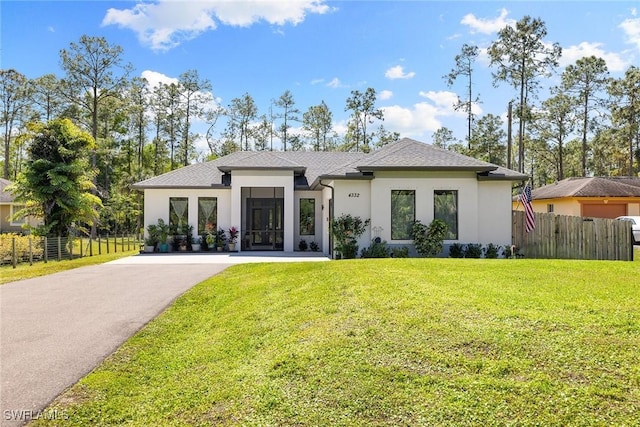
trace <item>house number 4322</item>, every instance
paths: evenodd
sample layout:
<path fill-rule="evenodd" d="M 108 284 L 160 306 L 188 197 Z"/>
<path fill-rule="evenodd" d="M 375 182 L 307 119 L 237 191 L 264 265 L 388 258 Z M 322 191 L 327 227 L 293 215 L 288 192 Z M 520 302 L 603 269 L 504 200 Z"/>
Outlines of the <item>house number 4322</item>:
<path fill-rule="evenodd" d="M 356 198 L 360 197 L 360 193 L 349 193 L 348 196 L 350 198 Z"/>

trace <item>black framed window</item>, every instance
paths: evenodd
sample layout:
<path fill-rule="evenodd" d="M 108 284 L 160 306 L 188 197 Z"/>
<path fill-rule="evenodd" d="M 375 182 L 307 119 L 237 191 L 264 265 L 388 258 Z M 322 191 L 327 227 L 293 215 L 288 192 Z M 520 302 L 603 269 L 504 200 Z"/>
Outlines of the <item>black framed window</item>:
<path fill-rule="evenodd" d="M 411 229 L 415 220 L 415 190 L 391 190 L 391 240 L 407 240 L 411 239 Z"/>
<path fill-rule="evenodd" d="M 169 210 L 170 214 L 169 219 L 169 224 L 171 231 L 180 234 L 186 233 L 188 225 L 188 197 L 171 197 L 169 200 Z"/>
<path fill-rule="evenodd" d="M 458 190 L 434 190 L 434 219 L 439 219 L 443 221 L 447 224 L 448 228 L 447 234 L 445 240 L 458 240 Z"/>
<path fill-rule="evenodd" d="M 198 235 L 202 235 L 208 232 L 215 232 L 217 229 L 217 197 L 198 197 L 198 229 L 197 231 Z"/>
<path fill-rule="evenodd" d="M 315 199 L 309 198 L 300 198 L 300 205 L 299 218 L 300 222 L 299 235 L 315 235 Z"/>

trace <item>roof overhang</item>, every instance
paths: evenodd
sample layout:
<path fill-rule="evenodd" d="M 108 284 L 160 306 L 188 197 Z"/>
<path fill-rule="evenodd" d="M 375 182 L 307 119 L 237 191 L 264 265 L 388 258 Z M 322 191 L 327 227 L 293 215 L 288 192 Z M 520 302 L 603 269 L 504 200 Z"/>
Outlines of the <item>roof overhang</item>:
<path fill-rule="evenodd" d="M 494 166 L 478 167 L 480 166 L 358 166 L 357 169 L 363 172 L 388 171 L 442 171 L 446 172 L 451 171 L 465 171 L 481 173 L 493 171 L 498 168 Z"/>
<path fill-rule="evenodd" d="M 174 185 L 151 185 L 151 186 L 132 184 L 131 188 L 136 190 L 157 189 L 229 189 L 231 186 L 220 184 L 212 184 L 207 186 L 201 185 L 178 186 Z"/>
<path fill-rule="evenodd" d="M 224 173 L 235 171 L 243 170 L 256 171 L 292 171 L 295 173 L 304 174 L 306 171 L 306 167 L 300 166 L 280 166 L 282 167 L 274 166 L 226 166 L 218 166 L 218 170 Z"/>

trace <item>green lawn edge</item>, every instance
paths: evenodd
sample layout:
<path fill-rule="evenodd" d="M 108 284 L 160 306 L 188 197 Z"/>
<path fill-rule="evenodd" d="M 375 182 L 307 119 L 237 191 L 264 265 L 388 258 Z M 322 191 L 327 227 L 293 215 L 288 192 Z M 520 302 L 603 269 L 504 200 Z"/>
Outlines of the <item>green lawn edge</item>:
<path fill-rule="evenodd" d="M 48 409 L 65 415 L 64 425 L 297 425 L 564 425 L 635 425 L 640 408 L 640 365 L 636 354 L 640 344 L 638 262 L 539 260 L 390 259 L 288 264 L 250 264 L 234 266 L 192 288 L 93 371 L 55 401 Z M 35 425 L 61 422 L 40 420 Z"/>

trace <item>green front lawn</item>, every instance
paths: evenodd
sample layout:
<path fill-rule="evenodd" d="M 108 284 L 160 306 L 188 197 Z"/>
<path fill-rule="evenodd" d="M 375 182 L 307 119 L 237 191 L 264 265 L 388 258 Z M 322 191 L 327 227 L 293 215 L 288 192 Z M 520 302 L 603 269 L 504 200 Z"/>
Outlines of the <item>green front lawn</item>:
<path fill-rule="evenodd" d="M 64 425 L 245 425 L 278 426 L 463 425 L 572 426 L 637 425 L 640 408 L 640 270 L 638 262 L 526 260 L 386 259 L 289 264 L 247 264 L 233 267 L 193 288 L 116 352 L 106 362 L 55 401 L 50 408 L 69 416 Z"/>

